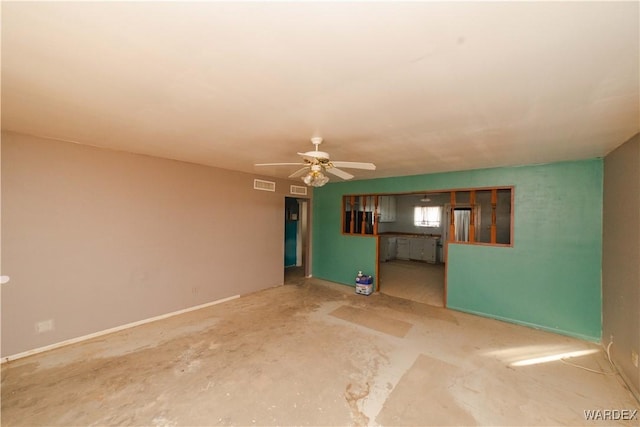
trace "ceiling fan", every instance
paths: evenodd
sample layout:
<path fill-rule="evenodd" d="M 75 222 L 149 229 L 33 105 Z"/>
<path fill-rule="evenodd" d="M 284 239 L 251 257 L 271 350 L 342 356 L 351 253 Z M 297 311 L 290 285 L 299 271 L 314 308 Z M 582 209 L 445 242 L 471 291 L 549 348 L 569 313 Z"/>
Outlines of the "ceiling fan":
<path fill-rule="evenodd" d="M 345 168 L 371 170 L 375 170 L 376 166 L 372 163 L 339 161 L 331 161 L 328 152 L 319 151 L 318 147 L 322 142 L 322 137 L 314 137 L 310 140 L 315 147 L 315 151 L 310 151 L 303 153 L 296 153 L 302 157 L 302 162 L 294 163 L 265 163 L 255 164 L 255 166 L 288 166 L 299 165 L 304 166 L 289 176 L 289 178 L 300 177 L 305 184 L 310 186 L 319 187 L 327 183 L 330 179 L 324 173 L 329 173 L 345 180 L 353 179 L 353 175 L 338 168 Z"/>

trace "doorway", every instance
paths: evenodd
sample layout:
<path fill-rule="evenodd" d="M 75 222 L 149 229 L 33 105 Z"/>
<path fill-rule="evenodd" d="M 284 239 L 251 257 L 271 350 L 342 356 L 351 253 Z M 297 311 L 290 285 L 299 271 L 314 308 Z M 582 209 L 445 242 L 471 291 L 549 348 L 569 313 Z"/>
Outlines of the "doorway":
<path fill-rule="evenodd" d="M 378 225 L 378 248 L 379 248 L 377 273 L 379 277 L 378 290 L 384 294 L 438 307 L 445 307 L 444 286 L 444 274 L 445 268 L 442 257 L 443 242 L 442 235 L 447 223 L 444 218 L 443 207 L 450 199 L 450 192 L 433 192 L 427 194 L 421 193 L 389 195 L 394 200 L 395 215 L 385 222 L 381 221 Z"/>
<path fill-rule="evenodd" d="M 380 278 L 380 292 L 384 294 L 425 304 L 438 307 L 444 307 L 444 264 L 432 264 L 421 261 L 411 260 L 394 259 L 384 262 L 380 262 L 379 270 Z"/>
<path fill-rule="evenodd" d="M 284 257 L 285 283 L 296 282 L 310 276 L 309 255 L 309 203 L 308 199 L 285 197 L 285 204 L 284 233 Z"/>

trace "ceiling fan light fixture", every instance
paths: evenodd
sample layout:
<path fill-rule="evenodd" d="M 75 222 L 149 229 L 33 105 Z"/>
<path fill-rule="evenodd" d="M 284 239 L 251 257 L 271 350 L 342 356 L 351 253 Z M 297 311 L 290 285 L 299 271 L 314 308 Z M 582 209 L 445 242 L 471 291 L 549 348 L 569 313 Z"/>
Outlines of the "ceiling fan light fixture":
<path fill-rule="evenodd" d="M 330 179 L 320 171 L 316 170 L 310 170 L 306 175 L 301 178 L 302 180 L 307 186 L 320 187 L 326 184 Z"/>

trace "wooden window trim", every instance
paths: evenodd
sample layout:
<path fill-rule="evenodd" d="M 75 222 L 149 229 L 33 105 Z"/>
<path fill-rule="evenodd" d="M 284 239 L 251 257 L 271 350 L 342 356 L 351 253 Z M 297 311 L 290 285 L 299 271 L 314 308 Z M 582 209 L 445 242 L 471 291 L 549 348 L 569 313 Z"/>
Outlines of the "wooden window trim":
<path fill-rule="evenodd" d="M 350 232 L 345 232 L 345 215 L 341 214 L 341 234 L 348 236 L 379 237 L 379 221 L 378 212 L 380 200 L 380 196 L 399 196 L 415 194 L 436 193 L 450 193 L 450 207 L 449 240 L 443 243 L 451 243 L 469 245 L 501 247 L 513 247 L 515 238 L 515 186 L 511 185 L 503 186 L 475 187 L 464 188 L 412 191 L 396 193 L 381 193 L 350 195 L 342 195 L 343 213 L 345 212 L 347 196 L 351 204 L 351 211 L 349 228 Z M 469 242 L 456 241 L 450 236 L 455 236 L 454 216 L 453 212 L 456 206 L 456 193 L 470 192 L 469 204 L 472 208 L 472 214 L 469 233 Z M 475 228 L 475 212 L 474 208 L 477 203 L 477 195 L 478 191 L 491 191 L 491 221 L 490 242 L 477 242 L 478 232 Z M 497 195 L 499 190 L 510 190 L 510 243 L 497 243 Z M 361 222 L 359 233 L 355 232 L 355 225 L 357 214 L 354 209 L 356 197 L 361 197 L 363 204 L 363 212 L 366 212 L 366 204 L 369 197 L 373 197 L 374 203 L 374 208 L 372 212 L 373 220 L 373 234 L 365 234 L 365 214 Z"/>

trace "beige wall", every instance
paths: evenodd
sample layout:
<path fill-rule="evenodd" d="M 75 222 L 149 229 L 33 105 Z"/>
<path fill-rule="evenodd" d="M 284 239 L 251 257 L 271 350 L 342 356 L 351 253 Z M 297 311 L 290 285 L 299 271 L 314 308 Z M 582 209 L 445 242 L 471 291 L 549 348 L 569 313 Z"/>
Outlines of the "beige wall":
<path fill-rule="evenodd" d="M 253 179 L 257 176 L 186 163 L 6 133 L 2 135 L 2 273 L 11 276 L 11 281 L 2 287 L 2 353 L 4 357 L 126 324 L 240 294 L 283 284 L 284 199 L 291 182 L 276 179 L 278 193 L 253 190 Z M 54 320 L 54 331 L 36 334 L 35 323 L 50 319 Z"/>
<path fill-rule="evenodd" d="M 636 136 L 606 156 L 604 163 L 603 253 L 603 344 L 608 346 L 611 335 L 614 343 L 611 348 L 611 354 L 613 361 L 640 400 L 640 370 L 631 363 L 631 351 L 640 352 L 640 163 L 640 135 Z"/>

